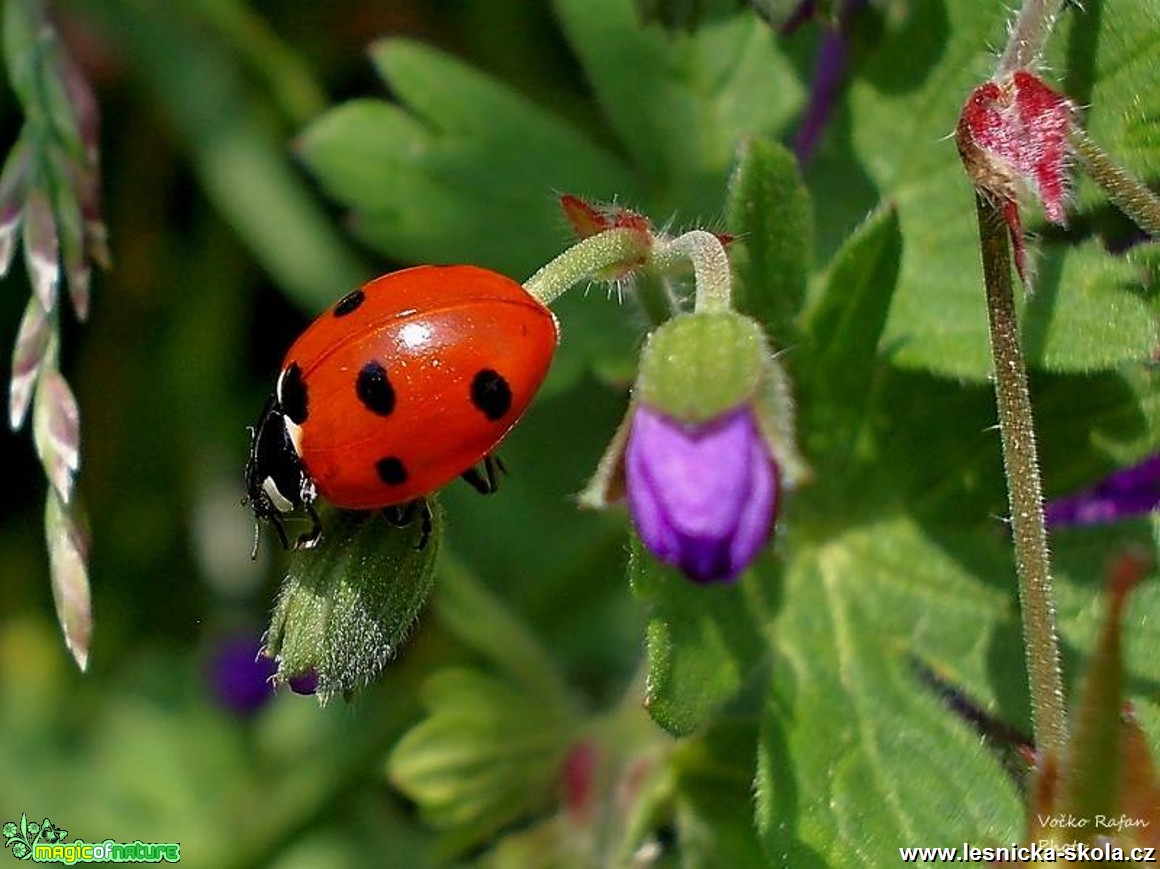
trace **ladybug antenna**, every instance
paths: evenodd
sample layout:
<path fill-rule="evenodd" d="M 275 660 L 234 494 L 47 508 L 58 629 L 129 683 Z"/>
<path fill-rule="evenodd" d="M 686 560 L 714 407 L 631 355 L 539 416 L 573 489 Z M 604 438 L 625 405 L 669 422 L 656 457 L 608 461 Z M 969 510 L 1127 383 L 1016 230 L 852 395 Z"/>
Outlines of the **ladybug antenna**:
<path fill-rule="evenodd" d="M 255 528 L 253 545 L 251 553 L 251 561 L 256 561 L 259 548 L 260 538 L 260 526 L 259 521 L 255 517 L 254 528 Z"/>

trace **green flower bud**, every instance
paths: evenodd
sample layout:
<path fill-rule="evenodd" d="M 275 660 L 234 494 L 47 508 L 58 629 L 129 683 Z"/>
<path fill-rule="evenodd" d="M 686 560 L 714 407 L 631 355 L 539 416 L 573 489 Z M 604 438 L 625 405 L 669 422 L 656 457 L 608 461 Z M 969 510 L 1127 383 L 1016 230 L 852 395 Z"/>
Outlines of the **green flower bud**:
<path fill-rule="evenodd" d="M 705 422 L 752 399 L 761 386 L 768 346 L 760 326 L 753 320 L 730 311 L 681 315 L 666 322 L 650 335 L 641 354 L 635 397 L 657 410 L 685 423 Z"/>
<path fill-rule="evenodd" d="M 436 502 L 429 497 L 430 519 L 419 518 L 399 528 L 377 512 L 333 511 L 333 516 L 326 519 L 327 537 L 318 548 L 298 550 L 292 554 L 290 571 L 283 582 L 265 640 L 264 654 L 277 660 L 276 683 L 287 682 L 313 672 L 317 677 L 316 694 L 322 705 L 338 694 L 349 696 L 375 679 L 394 655 L 412 627 L 430 592 L 441 536 L 441 514 Z"/>

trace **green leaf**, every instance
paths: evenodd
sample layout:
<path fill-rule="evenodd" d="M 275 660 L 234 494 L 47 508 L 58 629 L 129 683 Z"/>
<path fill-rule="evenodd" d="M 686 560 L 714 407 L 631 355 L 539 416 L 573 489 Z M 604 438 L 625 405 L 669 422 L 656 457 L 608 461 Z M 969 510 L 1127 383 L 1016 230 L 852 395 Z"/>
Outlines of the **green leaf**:
<path fill-rule="evenodd" d="M 973 195 L 949 136 L 969 91 L 991 75 L 994 60 L 982 46 L 1002 44 L 1008 11 L 999 4 L 917 4 L 894 18 L 849 87 L 852 144 L 881 195 L 896 203 L 905 244 L 897 294 L 882 342 L 901 364 L 960 378 L 985 380 L 990 368 L 977 232 L 970 204 Z M 1154 131 L 1133 135 L 1146 126 L 1140 120 L 1160 113 L 1160 39 L 1142 21 L 1155 19 L 1146 0 L 1135 0 L 1102 15 L 1069 7 L 1070 40 L 1055 38 L 1049 64 L 1059 70 L 1070 94 L 1085 105 L 1084 90 L 1094 95 L 1086 122 L 1101 145 L 1115 155 L 1120 142 L 1134 138 L 1141 148 L 1130 149 L 1138 172 L 1160 160 L 1160 142 Z M 1091 370 L 1110 367 L 1138 354 L 1144 327 L 1137 326 L 1099 342 L 1075 339 L 1090 332 L 1107 337 L 1106 314 L 1094 301 L 1087 305 L 1052 305 L 1049 330 L 1067 338 L 1029 354 L 1029 364 L 1059 370 Z M 1126 281 L 1122 263 L 1112 256 L 1091 257 L 1057 237 L 1042 244 L 1046 278 L 1055 267 L 1085 288 L 1066 290 L 1111 306 L 1120 326 L 1139 311 L 1139 279 Z M 1094 200 L 1088 194 L 1071 217 L 1079 222 Z M 1025 224 L 1036 230 L 1036 212 L 1025 209 Z M 1057 294 L 1047 280 L 1039 291 L 1051 298 Z M 1082 265 L 1051 263 L 1079 256 Z M 1033 298 L 1028 329 L 1038 315 Z M 1095 101 L 1096 91 L 1108 99 Z"/>
<path fill-rule="evenodd" d="M 842 480 L 855 456 L 866 448 L 866 418 L 881 399 L 878 391 L 886 363 L 878 354 L 879 343 L 897 281 L 898 263 L 902 245 L 896 211 L 888 208 L 872 213 L 839 250 L 820 284 L 821 290 L 807 315 L 806 330 L 808 338 L 787 361 L 800 376 L 797 384 L 803 432 L 809 432 L 809 441 L 804 443 L 806 454 L 824 457 L 826 478 L 818 482 L 819 490 Z M 834 493 L 836 503 L 849 502 L 848 490 Z M 882 491 L 883 487 L 873 486 L 868 491 Z"/>
<path fill-rule="evenodd" d="M 900 517 L 849 530 L 793 560 L 785 576 L 784 605 L 770 631 L 777 643 L 779 665 L 763 723 L 759 759 L 757 817 L 769 858 L 791 865 L 888 865 L 897 860 L 900 843 L 950 845 L 981 838 L 1010 842 L 1022 824 L 1018 798 L 1012 783 L 966 724 L 957 722 L 919 682 L 914 661 L 927 661 L 961 685 L 963 668 L 983 668 L 996 628 L 1014 617 L 1006 593 L 981 587 L 976 578 L 909 520 Z"/>
<path fill-rule="evenodd" d="M 1093 241 L 1070 249 L 1066 254 L 1057 247 L 1049 250 L 1041 261 L 1034 294 L 1026 298 L 1020 323 L 1025 353 L 1030 363 L 1048 370 L 1063 372 L 1077 372 L 1107 370 L 1125 363 L 1149 359 L 1160 342 L 1156 313 L 1144 295 L 1140 268 L 1123 258 L 1113 257 Z"/>
<path fill-rule="evenodd" d="M 682 865 L 690 868 L 728 866 L 742 867 L 763 865 L 765 857 L 750 812 L 739 812 L 736 807 L 751 801 L 756 759 L 752 749 L 758 737 L 756 721 L 729 719 L 714 725 L 712 729 L 699 738 L 682 743 L 674 760 L 678 775 L 675 818 Z"/>
<path fill-rule="evenodd" d="M 765 323 L 778 347 L 797 345 L 801 333 L 800 315 L 805 298 L 806 282 L 812 262 L 813 210 L 810 195 L 802 179 L 796 157 L 782 146 L 766 139 L 754 139 L 744 144 L 730 182 L 726 212 L 727 227 L 737 237 L 730 247 L 730 259 L 738 279 L 736 306 Z"/>
<path fill-rule="evenodd" d="M 390 257 L 407 262 L 471 262 L 518 277 L 529 274 L 559 250 L 562 225 L 552 193 L 566 190 L 599 198 L 633 195 L 633 179 L 618 161 L 561 120 L 501 84 L 438 51 L 402 38 L 379 41 L 370 51 L 377 68 L 405 109 L 378 100 L 359 100 L 328 112 L 305 131 L 298 146 L 302 157 L 330 194 L 355 211 L 355 229 L 362 238 Z"/>
<path fill-rule="evenodd" d="M 370 683 L 397 654 L 424 605 L 431 588 L 441 536 L 441 512 L 433 499 L 428 499 L 433 513 L 429 530 L 419 518 L 402 528 L 392 525 L 379 512 L 323 511 L 325 534 L 316 548 L 296 550 L 277 600 L 265 641 L 264 654 L 277 659 L 280 682 L 312 670 L 318 673 L 317 697 L 324 704 L 337 695 L 348 695 Z"/>
<path fill-rule="evenodd" d="M 841 409 L 845 403 L 867 397 L 878 363 L 876 359 L 881 335 L 895 288 L 902 245 L 897 213 L 893 208 L 886 208 L 871 214 L 849 239 L 831 264 L 821 297 L 811 312 L 808 329 L 811 339 L 806 362 L 797 367 L 807 369 L 811 387 L 820 390 L 834 407 Z"/>
<path fill-rule="evenodd" d="M 1066 93 L 1083 109 L 1083 124 L 1088 133 L 1111 157 L 1136 176 L 1155 181 L 1155 168 L 1160 160 L 1160 132 L 1156 120 L 1160 113 L 1160 34 L 1155 26 L 1157 9 L 1151 0 L 1124 0 L 1110 7 L 1093 6 L 1070 10 L 1050 44 L 1049 69 L 1059 69 L 1058 79 Z M 1082 213 L 1107 202 L 1106 196 L 1084 176 L 1076 191 L 1078 208 Z"/>
<path fill-rule="evenodd" d="M 404 735 L 390 755 L 388 769 L 391 782 L 417 803 L 430 823 L 453 833 L 453 848 L 474 845 L 507 825 L 551 803 L 563 758 L 576 730 L 570 717 L 502 678 L 467 669 L 445 669 L 429 677 L 422 690 L 428 716 Z"/>
<path fill-rule="evenodd" d="M 645 703 L 653 719 L 674 736 L 685 736 L 705 726 L 724 704 L 735 696 L 760 662 L 763 650 L 759 626 L 755 621 L 766 608 L 765 596 L 771 592 L 764 573 L 749 571 L 737 584 L 699 586 L 682 574 L 651 559 L 634 534 L 629 572 L 637 598 L 650 606 L 647 633 L 648 690 Z"/>
<path fill-rule="evenodd" d="M 1026 682 L 1020 645 L 1011 557 L 1000 517 L 1005 505 L 990 389 L 959 385 L 882 366 L 864 404 L 848 405 L 857 414 L 817 413 L 803 406 L 802 438 L 817 473 L 814 483 L 787 497 L 781 537 L 787 563 L 776 617 L 765 629 L 774 669 L 762 731 L 758 816 L 769 858 L 793 865 L 886 865 L 896 859 L 900 841 L 950 845 L 985 838 L 1000 842 L 1020 835 L 1019 798 L 996 760 L 966 722 L 957 720 L 919 679 L 918 667 L 931 670 L 988 714 L 1028 732 Z M 1153 441 L 1157 399 L 1154 374 L 1042 378 L 1035 384 L 1041 435 L 1050 448 L 1046 469 L 1096 468 L 1103 450 L 1146 451 Z M 1107 535 L 1092 536 L 1081 554 L 1077 534 L 1058 537 L 1056 590 L 1065 645 L 1076 656 L 1091 647 L 1096 624 L 1091 579 L 1112 544 Z M 1134 600 L 1129 646 L 1136 649 L 1128 682 L 1146 693 L 1156 676 L 1150 615 L 1160 599 L 1146 587 Z M 856 447 L 830 435 L 829 426 L 837 418 L 847 427 L 861 420 Z"/>
<path fill-rule="evenodd" d="M 662 213 L 675 207 L 690 215 L 717 201 L 739 142 L 749 137 L 776 135 L 801 102 L 802 91 L 797 78 L 777 49 L 773 33 L 753 15 L 743 13 L 707 24 L 691 34 L 670 34 L 658 26 L 640 26 L 632 0 L 554 0 L 554 8 L 608 118 L 650 190 L 653 210 Z"/>

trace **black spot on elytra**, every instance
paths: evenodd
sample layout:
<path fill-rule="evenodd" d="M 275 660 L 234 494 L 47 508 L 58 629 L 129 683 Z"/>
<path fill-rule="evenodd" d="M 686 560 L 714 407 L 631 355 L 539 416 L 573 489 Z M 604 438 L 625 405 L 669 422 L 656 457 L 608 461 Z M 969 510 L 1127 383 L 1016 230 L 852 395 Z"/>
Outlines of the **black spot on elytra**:
<path fill-rule="evenodd" d="M 408 478 L 407 470 L 400 459 L 394 456 L 387 456 L 376 462 L 375 469 L 380 479 L 388 485 L 395 486 L 403 484 Z"/>
<path fill-rule="evenodd" d="M 491 369 L 483 369 L 476 374 L 471 385 L 471 403 L 491 421 L 498 421 L 510 410 L 512 398 L 511 390 L 506 380 L 497 372 Z"/>
<path fill-rule="evenodd" d="M 333 313 L 335 317 L 343 317 L 355 311 L 362 305 L 365 300 L 365 292 L 361 289 L 357 289 L 349 293 L 336 303 L 333 309 Z"/>
<path fill-rule="evenodd" d="M 278 395 L 282 411 L 295 425 L 302 425 L 308 417 L 308 394 L 301 370 L 297 364 L 293 362 L 284 371 L 280 379 Z"/>
<path fill-rule="evenodd" d="M 359 400 L 368 410 L 380 416 L 388 416 L 393 412 L 396 401 L 395 391 L 388 378 L 386 370 L 379 362 L 372 360 L 363 366 L 356 378 L 356 393 Z"/>

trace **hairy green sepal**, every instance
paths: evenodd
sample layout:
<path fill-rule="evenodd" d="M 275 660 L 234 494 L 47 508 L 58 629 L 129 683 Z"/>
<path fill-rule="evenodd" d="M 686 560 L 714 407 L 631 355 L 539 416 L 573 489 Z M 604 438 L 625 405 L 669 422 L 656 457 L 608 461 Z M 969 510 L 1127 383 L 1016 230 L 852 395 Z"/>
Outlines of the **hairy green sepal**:
<path fill-rule="evenodd" d="M 403 527 L 395 527 L 378 512 L 324 511 L 325 538 L 316 549 L 295 551 L 279 594 L 265 642 L 264 653 L 278 661 L 277 682 L 314 670 L 318 675 L 317 697 L 324 704 L 337 695 L 349 696 L 375 679 L 396 654 L 418 616 L 430 592 L 440 540 L 440 511 L 432 500 L 432 527 L 424 546 L 420 547 L 425 532 L 420 518 Z"/>

